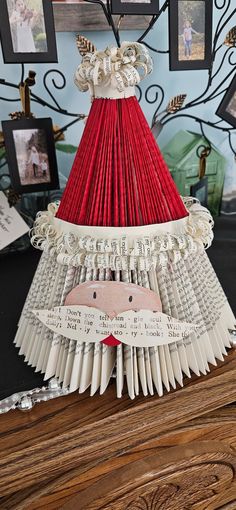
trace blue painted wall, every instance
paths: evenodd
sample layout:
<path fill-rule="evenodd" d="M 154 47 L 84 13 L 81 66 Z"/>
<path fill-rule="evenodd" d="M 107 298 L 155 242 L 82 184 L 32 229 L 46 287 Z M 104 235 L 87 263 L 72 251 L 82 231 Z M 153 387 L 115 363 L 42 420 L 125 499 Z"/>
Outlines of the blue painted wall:
<path fill-rule="evenodd" d="M 90 106 L 90 100 L 88 94 L 79 92 L 73 81 L 74 72 L 80 61 L 80 57 L 75 44 L 75 33 L 57 33 L 57 41 L 59 60 L 58 64 L 31 64 L 26 66 L 26 71 L 33 68 L 37 74 L 37 83 L 33 91 L 49 102 L 53 102 L 44 87 L 42 81 L 44 73 L 52 67 L 61 70 L 65 74 L 67 83 L 64 89 L 54 91 L 57 100 L 63 108 L 73 112 L 88 113 Z M 140 84 L 143 90 L 153 83 L 158 83 L 164 88 L 166 96 L 164 104 L 165 106 L 170 98 L 180 93 L 186 93 L 188 101 L 199 95 L 204 89 L 207 81 L 208 71 L 169 71 L 168 55 L 152 54 L 154 62 L 154 72 Z M 166 11 L 161 17 L 157 24 L 148 36 L 147 42 L 161 50 L 168 50 L 168 15 Z M 189 120 L 173 120 L 163 130 L 158 141 L 162 148 L 174 134 L 181 128 L 198 131 L 198 126 L 196 122 Z M 20 65 L 4 64 L 0 54 L 0 77 L 13 82 L 18 83 L 20 79 Z M 98 49 L 114 43 L 113 34 L 109 31 L 89 32 L 83 34 L 91 39 Z M 32 110 L 37 117 L 51 116 L 55 124 L 63 125 L 69 122 L 71 118 L 63 116 L 39 105 L 32 103 Z M 211 121 L 217 120 L 214 113 L 219 103 L 220 97 L 208 104 L 202 105 L 189 112 Z M 81 122 L 68 129 L 65 141 L 78 146 L 84 126 Z M 64 175 L 68 175 L 75 155 L 65 155 L 59 152 L 58 156 L 59 168 Z M 218 146 L 222 144 L 226 137 L 225 133 L 208 128 L 206 132 L 211 141 Z M 17 109 L 16 103 L 7 103 L 0 100 L 0 120 L 8 118 L 9 112 Z M 121 31 L 121 40 L 137 40 L 141 33 L 140 31 Z M 141 105 L 148 120 L 150 123 L 156 105 L 148 105 L 143 98 Z M 0 85 L 0 96 L 17 97 L 17 91 Z M 222 43 L 228 30 L 236 24 L 236 19 L 231 19 L 223 31 L 220 41 Z M 216 84 L 220 82 L 229 70 L 229 65 L 225 64 L 221 72 L 216 79 Z M 214 29 L 222 12 L 214 10 Z M 61 85 L 61 77 L 55 76 L 56 81 Z M 234 0 L 231 0 L 230 12 L 232 12 Z M 223 49 L 218 54 L 218 62 L 223 53 Z"/>

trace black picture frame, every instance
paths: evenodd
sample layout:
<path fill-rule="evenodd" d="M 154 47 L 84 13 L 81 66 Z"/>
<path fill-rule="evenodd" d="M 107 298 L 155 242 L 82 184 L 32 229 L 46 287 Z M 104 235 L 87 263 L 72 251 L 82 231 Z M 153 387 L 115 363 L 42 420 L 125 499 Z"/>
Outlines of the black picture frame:
<path fill-rule="evenodd" d="M 58 62 L 56 41 L 52 3 L 51 0 L 41 0 L 44 20 L 45 32 L 41 32 L 41 40 L 40 37 L 40 33 L 32 35 L 34 33 L 31 29 L 31 35 L 27 37 L 28 42 L 26 42 L 25 35 L 22 35 L 23 41 L 23 45 L 22 50 L 26 46 L 30 47 L 29 40 L 31 40 L 31 48 L 33 44 L 36 51 L 18 51 L 17 48 L 23 28 L 18 28 L 16 23 L 10 24 L 8 5 L 8 0 L 1 0 L 0 30 L 3 58 L 5 63 L 47 63 Z M 28 9 L 29 14 L 25 14 L 26 18 L 31 16 L 33 11 Z M 44 48 L 45 44 L 45 40 L 42 35 L 46 34 L 46 47 Z M 23 21 L 19 24 L 23 27 L 22 23 L 27 23 Z M 38 46 L 38 52 L 35 44 L 35 42 Z M 27 7 L 27 0 L 23 0 L 25 1 Z"/>
<path fill-rule="evenodd" d="M 6 151 L 6 155 L 12 187 L 16 191 L 21 194 L 59 189 L 59 181 L 52 122 L 51 118 L 45 118 L 35 119 L 23 118 L 18 120 L 12 120 L 2 121 L 2 127 Z M 31 131 L 28 133 L 22 134 L 26 131 Z M 22 141 L 19 137 L 22 136 Z"/>
<path fill-rule="evenodd" d="M 207 207 L 208 205 L 208 178 L 209 177 L 205 176 L 203 178 L 199 180 L 196 184 L 191 185 L 190 190 L 190 195 L 193 197 L 198 199 L 202 206 Z"/>
<path fill-rule="evenodd" d="M 231 125 L 236 128 L 236 76 L 234 76 L 234 77 L 216 112 L 216 114 L 224 120 Z M 229 108 L 231 101 L 234 101 L 235 107 L 235 116 L 230 112 Z"/>
<path fill-rule="evenodd" d="M 132 0 L 127 1 L 117 0 L 111 0 L 111 14 L 119 14 L 150 15 L 154 15 L 159 13 L 159 0 L 150 0 L 145 2 Z"/>
<path fill-rule="evenodd" d="M 179 28 L 179 15 L 180 3 L 187 1 L 185 0 L 171 0 L 169 7 L 169 44 L 170 54 L 169 65 L 171 71 L 180 70 L 192 70 L 209 69 L 212 61 L 212 21 L 213 5 L 212 0 L 188 0 L 195 3 L 204 1 L 205 5 L 204 41 L 204 57 L 200 59 L 189 58 L 189 51 L 193 56 L 193 44 L 190 43 L 190 48 L 183 43 L 182 50 L 186 52 L 182 59 L 179 58 L 181 40 L 180 39 L 181 36 Z"/>

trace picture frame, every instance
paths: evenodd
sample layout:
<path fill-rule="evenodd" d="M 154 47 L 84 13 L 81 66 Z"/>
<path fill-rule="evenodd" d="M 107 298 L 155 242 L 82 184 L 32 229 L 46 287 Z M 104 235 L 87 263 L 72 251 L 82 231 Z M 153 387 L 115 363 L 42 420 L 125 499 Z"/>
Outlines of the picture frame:
<path fill-rule="evenodd" d="M 209 177 L 205 176 L 199 180 L 196 184 L 191 185 L 190 190 L 190 196 L 191 196 L 198 199 L 202 206 L 207 207 L 208 205 L 208 178 Z"/>
<path fill-rule="evenodd" d="M 169 44 L 170 54 L 169 65 L 171 71 L 180 70 L 189 70 L 210 69 L 212 58 L 212 19 L 213 5 L 212 0 L 171 0 L 169 7 Z"/>
<path fill-rule="evenodd" d="M 52 2 L 49 0 L 1 0 L 0 32 L 4 63 L 45 63 L 49 63 L 58 62 L 56 41 Z M 35 9 L 32 9 L 32 2 L 35 2 Z"/>
<path fill-rule="evenodd" d="M 114 14 L 149 15 L 154 15 L 159 13 L 159 0 L 111 0 L 111 13 Z"/>
<path fill-rule="evenodd" d="M 234 76 L 234 77 L 216 112 L 216 114 L 224 120 L 231 125 L 236 128 L 236 76 Z"/>
<path fill-rule="evenodd" d="M 22 118 L 18 120 L 12 120 L 2 121 L 2 126 L 6 152 L 6 157 L 9 168 L 10 177 L 13 189 L 20 194 L 51 190 L 59 188 L 59 182 L 52 121 L 51 118 L 30 119 L 26 118 Z"/>

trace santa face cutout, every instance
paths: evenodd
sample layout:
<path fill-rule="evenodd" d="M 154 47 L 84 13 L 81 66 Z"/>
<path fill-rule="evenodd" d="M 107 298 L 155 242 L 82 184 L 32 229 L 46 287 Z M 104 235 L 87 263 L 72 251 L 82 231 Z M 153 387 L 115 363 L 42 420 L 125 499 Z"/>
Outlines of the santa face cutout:
<path fill-rule="evenodd" d="M 86 282 L 74 288 L 68 295 L 65 301 L 65 305 L 84 305 L 90 307 L 96 308 L 103 312 L 112 320 L 120 314 L 129 310 L 138 311 L 142 309 L 146 309 L 154 311 L 161 311 L 162 307 L 161 302 L 157 294 L 147 289 L 137 285 L 111 281 L 99 282 Z M 112 347 L 121 343 L 121 341 L 117 339 L 111 334 L 101 342 Z"/>
<path fill-rule="evenodd" d="M 160 299 L 157 294 L 150 290 L 134 284 L 110 281 L 100 282 L 95 281 L 93 282 L 86 282 L 75 287 L 67 296 L 65 302 L 65 306 L 76 305 L 85 305 L 85 306 L 97 308 L 105 313 L 112 319 L 121 313 L 130 310 L 138 311 L 142 309 L 146 309 L 154 311 L 161 311 L 162 307 Z"/>
<path fill-rule="evenodd" d="M 187 323 L 181 322 L 161 312 L 162 308 L 159 296 L 153 291 L 134 284 L 110 281 L 102 282 L 93 281 L 81 284 L 74 288 L 67 296 L 64 306 L 56 307 L 51 310 L 33 310 L 33 314 L 50 329 L 70 339 L 80 342 L 104 343 L 109 346 L 114 346 L 124 343 L 130 346 L 141 347 L 149 347 L 159 345 L 165 345 L 179 340 L 188 336 L 197 326 Z"/>

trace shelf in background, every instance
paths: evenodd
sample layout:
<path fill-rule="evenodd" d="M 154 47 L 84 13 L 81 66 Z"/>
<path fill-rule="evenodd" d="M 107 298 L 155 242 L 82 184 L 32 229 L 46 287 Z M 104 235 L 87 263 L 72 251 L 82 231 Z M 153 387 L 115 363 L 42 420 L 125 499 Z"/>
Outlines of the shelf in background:
<path fill-rule="evenodd" d="M 81 0 L 58 0 L 53 3 L 53 7 L 56 31 L 60 32 L 75 31 L 86 31 L 107 30 L 111 30 L 108 24 L 102 9 L 100 5 L 90 4 Z M 150 20 L 150 16 L 138 15 L 132 15 L 124 17 L 121 23 L 121 30 L 127 30 L 146 29 Z M 119 17 L 119 15 L 113 16 L 115 24 L 117 25 Z"/>

